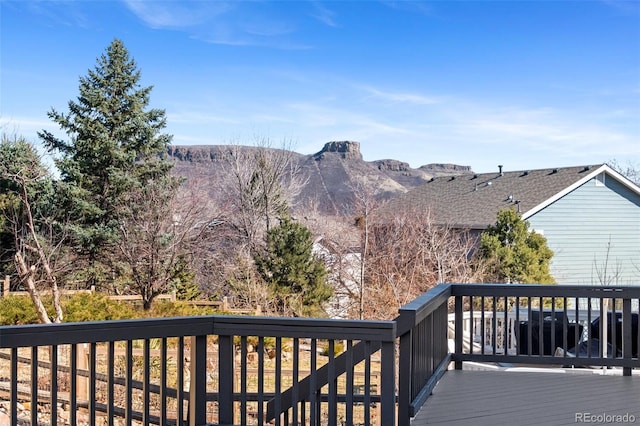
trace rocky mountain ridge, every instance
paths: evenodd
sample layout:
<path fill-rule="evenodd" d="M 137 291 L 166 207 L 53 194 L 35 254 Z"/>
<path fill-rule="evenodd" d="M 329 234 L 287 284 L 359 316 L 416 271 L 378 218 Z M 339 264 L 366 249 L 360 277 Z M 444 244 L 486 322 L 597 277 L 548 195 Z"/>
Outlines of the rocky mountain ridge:
<path fill-rule="evenodd" d="M 376 197 L 387 199 L 420 185 L 437 176 L 472 173 L 471 167 L 461 165 L 436 163 L 424 165 L 416 169 L 410 167 L 408 163 L 392 159 L 364 161 L 360 149 L 360 143 L 353 141 L 333 141 L 325 144 L 319 152 L 309 155 L 292 153 L 292 161 L 296 162 L 304 181 L 306 182 L 294 204 L 300 208 L 312 205 L 324 214 L 340 214 L 352 210 L 354 201 L 354 188 L 368 188 Z M 214 189 L 221 180 L 224 167 L 225 156 L 229 155 L 231 149 L 253 150 L 274 148 L 263 148 L 243 146 L 209 145 L 211 146 L 171 146 L 168 150 L 169 157 L 175 161 L 174 172 L 189 179 L 198 176 L 200 182 Z"/>

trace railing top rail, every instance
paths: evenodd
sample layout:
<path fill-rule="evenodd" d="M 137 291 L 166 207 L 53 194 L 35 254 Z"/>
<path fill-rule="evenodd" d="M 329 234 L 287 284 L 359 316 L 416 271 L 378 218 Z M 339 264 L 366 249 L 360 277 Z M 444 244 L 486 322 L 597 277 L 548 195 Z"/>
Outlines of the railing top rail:
<path fill-rule="evenodd" d="M 244 335 L 272 337 L 289 337 L 329 339 L 368 340 L 383 341 L 394 341 L 396 333 L 396 323 L 392 321 L 376 321 L 306 318 L 254 317 L 230 316 L 216 316 L 214 323 L 214 334 L 221 335 Z"/>
<path fill-rule="evenodd" d="M 200 335 L 218 335 L 249 336 L 365 340 L 385 342 L 394 340 L 396 335 L 396 324 L 392 321 L 353 321 L 322 319 L 264 317 L 249 317 L 213 315 L 209 316 L 101 321 L 55 324 L 41 324 L 6 326 L 0 326 L 0 348 L 6 348 L 30 346 L 42 346 L 131 340 Z"/>
<path fill-rule="evenodd" d="M 451 284 L 451 296 L 495 296 L 499 297 L 503 296 L 544 297 L 567 297 L 598 298 L 640 298 L 640 282 L 638 286 L 604 286 L 582 285 L 525 284 Z"/>
<path fill-rule="evenodd" d="M 103 342 L 123 340 L 128 340 L 212 334 L 214 317 L 209 316 L 164 318 L 148 319 L 116 320 L 52 324 L 40 324 L 5 326 L 0 326 L 0 348 L 7 348 L 29 346 L 41 346 L 67 344 Z"/>

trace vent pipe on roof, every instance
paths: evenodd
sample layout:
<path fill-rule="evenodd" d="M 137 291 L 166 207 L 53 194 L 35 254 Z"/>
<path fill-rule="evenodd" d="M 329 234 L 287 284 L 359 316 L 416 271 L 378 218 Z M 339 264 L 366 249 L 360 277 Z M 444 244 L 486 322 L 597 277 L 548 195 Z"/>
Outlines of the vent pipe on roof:
<path fill-rule="evenodd" d="M 502 176 L 503 176 L 503 165 L 498 165 L 499 171 L 499 175 Z"/>

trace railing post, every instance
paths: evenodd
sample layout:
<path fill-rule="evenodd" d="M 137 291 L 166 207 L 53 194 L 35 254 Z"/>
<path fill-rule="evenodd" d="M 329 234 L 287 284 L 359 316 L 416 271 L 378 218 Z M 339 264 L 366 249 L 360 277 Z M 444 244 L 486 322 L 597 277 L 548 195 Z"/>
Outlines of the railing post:
<path fill-rule="evenodd" d="M 455 298 L 455 325 L 454 323 L 455 331 L 455 356 L 462 354 L 463 344 L 463 297 L 458 294 Z M 454 367 L 457 371 L 462 369 L 462 361 L 458 360 L 456 356 L 454 363 Z"/>
<path fill-rule="evenodd" d="M 218 337 L 219 353 L 219 395 L 218 404 L 219 416 L 218 423 L 223 424 L 234 424 L 234 418 L 233 384 L 234 380 L 234 361 L 233 336 L 221 335 Z"/>
<path fill-rule="evenodd" d="M 207 335 L 200 335 L 191 337 L 190 370 L 189 405 L 189 426 L 200 426 L 206 424 L 206 403 L 207 363 L 206 359 L 207 339 Z"/>
<path fill-rule="evenodd" d="M 399 354 L 399 374 L 398 397 L 398 426 L 410 426 L 410 421 L 409 407 L 411 400 L 411 390 L 412 364 L 412 340 L 413 336 L 412 329 L 410 329 L 400 337 Z"/>
<path fill-rule="evenodd" d="M 623 300 L 622 325 L 622 332 L 623 358 L 625 361 L 632 359 L 632 326 L 631 303 L 631 299 L 625 297 Z M 632 368 L 624 366 L 623 369 L 623 376 L 632 376 Z"/>
<path fill-rule="evenodd" d="M 381 355 L 381 414 L 380 419 L 381 425 L 394 425 L 396 421 L 395 402 L 395 343 L 392 341 L 388 342 L 382 342 Z"/>

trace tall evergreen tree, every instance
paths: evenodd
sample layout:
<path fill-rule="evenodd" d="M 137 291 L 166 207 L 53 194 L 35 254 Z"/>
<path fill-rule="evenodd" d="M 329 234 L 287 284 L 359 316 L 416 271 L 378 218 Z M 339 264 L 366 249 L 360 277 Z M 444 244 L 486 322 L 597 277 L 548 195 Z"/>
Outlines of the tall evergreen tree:
<path fill-rule="evenodd" d="M 56 154 L 55 163 L 61 175 L 60 189 L 73 224 L 72 228 L 76 253 L 87 261 L 87 285 L 99 284 L 101 270 L 105 272 L 104 261 L 119 237 L 117 214 L 125 195 L 133 190 L 138 190 L 151 180 L 164 178 L 170 174 L 171 164 L 164 156 L 172 137 L 162 132 L 166 124 L 164 109 L 148 109 L 152 87 L 140 87 L 140 71 L 121 40 L 115 39 L 98 59 L 94 69 L 88 71 L 88 75 L 80 78 L 79 95 L 76 101 L 69 101 L 69 113 L 62 113 L 53 109 L 47 114 L 68 136 L 67 140 L 57 138 L 46 130 L 38 134 L 50 152 Z"/>
<path fill-rule="evenodd" d="M 326 282 L 326 269 L 324 263 L 313 252 L 313 241 L 311 232 L 304 225 L 294 222 L 288 218 L 283 218 L 279 226 L 270 229 L 266 236 L 266 248 L 262 254 L 256 254 L 255 260 L 259 273 L 269 285 L 272 296 L 279 314 L 288 315 L 318 316 L 321 312 L 323 303 L 329 300 L 332 294 L 332 289 Z"/>
<path fill-rule="evenodd" d="M 490 227 L 481 235 L 480 246 L 480 254 L 482 258 L 488 261 L 488 280 L 497 281 L 523 283 L 540 283 L 545 284 L 556 283 L 550 272 L 549 267 L 553 252 L 548 246 L 544 236 L 534 231 L 529 231 L 529 223 L 523 219 L 513 208 L 499 211 L 496 224 Z"/>

